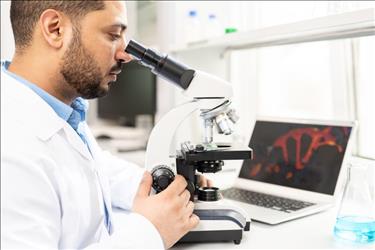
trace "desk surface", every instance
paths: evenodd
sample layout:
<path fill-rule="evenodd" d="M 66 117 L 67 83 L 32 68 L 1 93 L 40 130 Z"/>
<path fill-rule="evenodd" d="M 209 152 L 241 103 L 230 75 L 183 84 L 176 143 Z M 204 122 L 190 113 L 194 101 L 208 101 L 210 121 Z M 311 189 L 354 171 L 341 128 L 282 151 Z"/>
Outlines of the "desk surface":
<path fill-rule="evenodd" d="M 232 242 L 210 243 L 198 243 L 180 244 L 172 248 L 175 249 L 263 249 L 304 249 L 308 248 L 319 249 L 375 249 L 375 244 L 357 244 L 341 241 L 333 236 L 333 228 L 335 223 L 336 213 L 336 208 L 331 208 L 333 209 L 313 215 L 276 225 L 272 226 L 256 222 L 252 222 L 249 232 L 244 232 L 242 241 L 240 245 L 236 245 Z"/>

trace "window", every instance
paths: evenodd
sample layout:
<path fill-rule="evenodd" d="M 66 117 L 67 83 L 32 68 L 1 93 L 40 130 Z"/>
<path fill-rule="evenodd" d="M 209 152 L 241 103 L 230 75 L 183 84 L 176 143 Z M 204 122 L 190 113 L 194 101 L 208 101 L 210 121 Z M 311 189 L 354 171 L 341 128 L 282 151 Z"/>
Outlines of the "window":
<path fill-rule="evenodd" d="M 357 120 L 359 124 L 354 149 L 354 153 L 361 156 L 375 159 L 375 78 L 374 74 L 375 62 L 375 40 L 374 36 L 349 39 L 342 39 L 338 40 L 303 43 L 236 51 L 231 54 L 231 80 L 234 84 L 236 97 L 239 97 L 239 114 L 243 119 L 239 125 L 245 136 L 249 133 L 256 116 L 288 117 L 306 119 L 349 120 Z"/>

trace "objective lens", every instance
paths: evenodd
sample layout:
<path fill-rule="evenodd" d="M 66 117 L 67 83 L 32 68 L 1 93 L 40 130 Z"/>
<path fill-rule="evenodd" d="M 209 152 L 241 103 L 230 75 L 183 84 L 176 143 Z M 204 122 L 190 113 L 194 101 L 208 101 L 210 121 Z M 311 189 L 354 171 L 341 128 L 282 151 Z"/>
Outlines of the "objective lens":
<path fill-rule="evenodd" d="M 239 120 L 239 116 L 237 115 L 235 110 L 233 109 L 231 109 L 227 114 L 227 115 L 232 122 L 235 123 Z"/>
<path fill-rule="evenodd" d="M 198 200 L 203 201 L 217 201 L 219 198 L 219 188 L 215 187 L 202 187 L 198 189 Z"/>
<path fill-rule="evenodd" d="M 215 120 L 218 128 L 218 132 L 223 134 L 228 135 L 232 134 L 234 130 L 233 123 L 225 114 L 220 114 L 222 115 L 217 116 Z"/>

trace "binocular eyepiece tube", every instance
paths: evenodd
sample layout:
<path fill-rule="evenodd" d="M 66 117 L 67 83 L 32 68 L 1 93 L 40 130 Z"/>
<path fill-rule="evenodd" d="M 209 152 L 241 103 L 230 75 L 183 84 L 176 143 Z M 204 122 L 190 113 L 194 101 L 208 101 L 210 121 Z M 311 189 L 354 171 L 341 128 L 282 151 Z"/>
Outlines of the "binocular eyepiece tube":
<path fill-rule="evenodd" d="M 125 50 L 129 54 L 136 58 L 138 60 L 145 66 L 151 69 L 153 73 L 162 77 L 176 84 L 184 89 L 188 88 L 195 75 L 195 71 L 180 63 L 168 57 L 168 55 L 160 55 L 159 53 L 145 47 L 141 44 L 133 40 L 130 40 Z"/>

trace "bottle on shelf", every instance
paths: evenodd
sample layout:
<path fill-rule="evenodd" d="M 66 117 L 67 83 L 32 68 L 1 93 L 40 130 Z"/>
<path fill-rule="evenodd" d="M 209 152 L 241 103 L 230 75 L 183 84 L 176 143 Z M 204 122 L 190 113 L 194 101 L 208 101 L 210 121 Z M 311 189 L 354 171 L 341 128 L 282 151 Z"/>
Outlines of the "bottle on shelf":
<path fill-rule="evenodd" d="M 212 13 L 208 14 L 207 20 L 205 24 L 205 39 L 209 39 L 220 36 L 224 34 L 224 29 L 221 24 L 216 14 Z"/>
<path fill-rule="evenodd" d="M 185 40 L 187 44 L 195 42 L 201 40 L 202 38 L 201 33 L 202 35 L 201 28 L 201 23 L 199 19 L 198 12 L 195 10 L 189 10 L 187 16 L 186 23 L 185 28 L 186 26 L 185 33 Z"/>
<path fill-rule="evenodd" d="M 237 5 L 232 4 L 228 4 L 226 7 L 226 11 L 227 11 L 225 26 L 224 30 L 225 34 L 233 33 L 238 31 L 239 29 L 239 22 L 241 17 L 240 16 L 241 11 L 240 7 L 236 4 Z"/>

